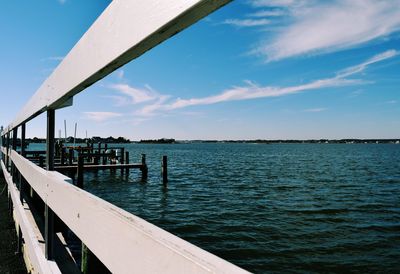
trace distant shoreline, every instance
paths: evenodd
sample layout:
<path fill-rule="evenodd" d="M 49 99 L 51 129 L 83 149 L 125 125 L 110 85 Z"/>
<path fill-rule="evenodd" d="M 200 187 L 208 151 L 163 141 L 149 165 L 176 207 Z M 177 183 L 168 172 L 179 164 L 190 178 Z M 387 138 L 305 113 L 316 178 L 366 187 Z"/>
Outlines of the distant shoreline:
<path fill-rule="evenodd" d="M 145 140 L 135 141 L 131 141 L 123 137 L 113 138 L 115 137 L 100 138 L 102 137 L 95 137 L 89 139 L 91 143 L 116 143 L 121 144 L 125 143 L 148 144 L 180 144 L 203 143 L 238 143 L 261 144 L 307 144 L 400 144 L 400 138 L 386 139 L 355 139 L 351 138 L 343 139 L 303 139 L 305 140 L 297 139 L 278 139 L 270 140 L 264 139 L 242 140 L 176 140 L 172 138 L 151 139 Z M 25 139 L 27 143 L 43 143 L 47 142 L 45 138 L 39 138 L 38 137 Z M 75 143 L 86 143 L 88 139 L 76 138 Z M 73 138 L 69 136 L 66 140 L 66 143 L 73 143 Z M 64 140 L 63 138 L 60 140 Z"/>

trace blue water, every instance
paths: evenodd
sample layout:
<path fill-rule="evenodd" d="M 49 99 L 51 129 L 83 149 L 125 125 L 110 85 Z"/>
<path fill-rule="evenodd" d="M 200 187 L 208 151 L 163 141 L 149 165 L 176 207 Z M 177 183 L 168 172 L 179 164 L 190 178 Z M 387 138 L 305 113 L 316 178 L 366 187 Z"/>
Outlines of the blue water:
<path fill-rule="evenodd" d="M 130 151 L 131 162 L 139 162 L 141 153 L 147 153 L 149 169 L 149 180 L 141 183 L 140 171 L 132 170 L 128 177 L 117 172 L 105 171 L 85 174 L 85 186 L 87 190 L 180 237 L 250 271 L 258 273 L 273 272 L 295 272 L 299 273 L 322 272 L 377 272 L 400 273 L 400 145 L 380 144 L 257 144 L 189 144 L 157 145 L 132 144 L 124 146 Z M 169 182 L 167 190 L 162 187 L 160 175 L 161 155 L 168 155 L 169 165 Z"/>

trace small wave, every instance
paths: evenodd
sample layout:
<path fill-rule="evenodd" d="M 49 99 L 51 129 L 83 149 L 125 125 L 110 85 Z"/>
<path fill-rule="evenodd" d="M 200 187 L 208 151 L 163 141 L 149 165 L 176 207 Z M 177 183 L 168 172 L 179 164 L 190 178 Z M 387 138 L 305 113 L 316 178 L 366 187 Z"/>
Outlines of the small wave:
<path fill-rule="evenodd" d="M 351 210 L 346 208 L 334 209 L 325 208 L 321 209 L 315 209 L 297 210 L 287 210 L 286 212 L 294 214 L 309 214 L 311 215 L 316 214 L 337 214 L 350 212 Z"/>

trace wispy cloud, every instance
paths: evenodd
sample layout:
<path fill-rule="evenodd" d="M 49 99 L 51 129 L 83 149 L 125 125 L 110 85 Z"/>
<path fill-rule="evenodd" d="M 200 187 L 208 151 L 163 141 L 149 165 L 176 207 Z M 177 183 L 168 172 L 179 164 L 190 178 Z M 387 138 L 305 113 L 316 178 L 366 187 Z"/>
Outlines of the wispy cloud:
<path fill-rule="evenodd" d="M 143 88 L 134 87 L 124 83 L 120 83 L 116 84 L 112 84 L 107 87 L 118 92 L 124 96 L 108 96 L 116 100 L 118 104 L 136 104 L 150 101 L 158 99 L 160 95 L 153 89 L 148 85 Z"/>
<path fill-rule="evenodd" d="M 327 110 L 327 108 L 311 108 L 309 109 L 305 109 L 304 112 L 311 112 L 313 113 L 318 112 L 322 112 Z"/>
<path fill-rule="evenodd" d="M 334 77 L 315 80 L 305 84 L 286 87 L 260 86 L 252 82 L 247 81 L 245 86 L 239 86 L 233 87 L 215 95 L 199 98 L 183 99 L 179 98 L 171 101 L 168 97 L 161 98 L 155 103 L 147 105 L 137 112 L 138 115 L 148 116 L 155 115 L 160 112 L 170 111 L 198 105 L 207 105 L 230 101 L 246 100 L 251 99 L 283 96 L 318 89 L 363 84 L 370 83 L 360 79 L 350 79 L 349 77 L 360 73 L 367 69 L 370 65 L 393 57 L 397 55 L 397 51 L 390 50 L 376 55 L 362 63 L 345 69 L 337 73 Z"/>
<path fill-rule="evenodd" d="M 303 6 L 308 3 L 312 1 L 308 0 L 253 0 L 249 2 L 251 3 L 251 5 L 255 7 L 264 7 L 262 8 L 269 7 L 273 7 L 296 8 Z"/>
<path fill-rule="evenodd" d="M 66 2 L 66 0 L 56 0 L 61 4 L 65 4 Z"/>
<path fill-rule="evenodd" d="M 83 112 L 84 116 L 83 118 L 97 122 L 102 122 L 115 118 L 123 116 L 123 114 L 114 112 Z"/>
<path fill-rule="evenodd" d="M 356 79 L 346 79 L 338 77 L 322 79 L 305 84 L 295 86 L 285 87 L 259 86 L 253 83 L 250 83 L 246 86 L 238 87 L 234 87 L 223 92 L 217 95 L 202 98 L 184 99 L 178 99 L 166 108 L 170 110 L 182 108 L 197 105 L 206 105 L 219 103 L 229 101 L 234 101 L 252 99 L 270 97 L 275 97 L 298 93 L 304 91 L 331 87 L 346 86 L 364 83 L 364 81 Z"/>
<path fill-rule="evenodd" d="M 123 72 L 125 71 L 121 69 L 117 71 L 117 78 L 120 80 L 124 79 L 125 72 Z"/>
<path fill-rule="evenodd" d="M 339 72 L 340 77 L 345 77 L 361 72 L 366 69 L 369 65 L 388 59 L 393 57 L 399 54 L 400 53 L 396 50 L 392 49 L 393 50 L 388 50 L 382 53 L 376 55 L 362 63 L 345 69 Z"/>
<path fill-rule="evenodd" d="M 396 100 L 390 100 L 385 103 L 389 104 L 397 104 L 398 101 Z"/>
<path fill-rule="evenodd" d="M 351 94 L 347 97 L 351 98 L 354 98 L 359 96 L 365 92 L 361 89 L 357 89 L 359 90 L 356 90 L 350 93 Z"/>
<path fill-rule="evenodd" d="M 224 24 L 233 25 L 239 27 L 247 27 L 264 26 L 270 24 L 270 20 L 266 19 L 228 19 L 223 22 Z"/>
<path fill-rule="evenodd" d="M 248 14 L 249 17 L 253 17 L 257 18 L 264 17 L 273 17 L 282 16 L 286 14 L 283 10 L 276 9 L 278 10 L 260 10 L 253 13 Z"/>
<path fill-rule="evenodd" d="M 263 8 L 270 7 L 279 7 L 290 10 L 289 16 L 292 20 L 287 20 L 288 24 L 282 27 L 274 38 L 265 40 L 252 52 L 262 55 L 268 61 L 273 61 L 295 56 L 316 54 L 335 51 L 346 48 L 352 47 L 381 38 L 385 38 L 394 33 L 400 30 L 400 0 L 388 0 L 384 1 L 364 0 L 312 1 L 298 1 L 282 0 L 278 1 L 268 0 L 253 0 L 251 3 L 253 7 Z"/>

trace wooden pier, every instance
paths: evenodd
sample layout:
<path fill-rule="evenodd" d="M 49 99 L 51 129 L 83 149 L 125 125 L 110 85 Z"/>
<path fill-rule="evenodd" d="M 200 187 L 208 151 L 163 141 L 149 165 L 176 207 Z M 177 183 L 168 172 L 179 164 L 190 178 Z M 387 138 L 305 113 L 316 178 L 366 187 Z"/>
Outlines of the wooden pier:
<path fill-rule="evenodd" d="M 7 194 L 9 198 L 10 211 L 14 217 L 18 244 L 23 255 L 29 273 L 37 273 L 247 273 L 244 270 L 165 231 L 87 192 L 83 188 L 83 174 L 84 170 L 119 169 L 123 172 L 130 168 L 139 168 L 145 178 L 148 174 L 145 155 L 142 156 L 141 163 L 130 163 L 127 156 L 107 155 L 101 148 L 96 152 L 94 147 L 82 148 L 75 156 L 76 147 L 60 147 L 56 144 L 55 133 L 56 111 L 61 108 L 72 106 L 74 96 L 102 78 L 229 2 L 231 0 L 180 0 L 162 1 L 158 0 L 132 1 L 114 0 L 106 9 L 7 127 L 1 131 L 1 166 L 7 186 Z M 47 113 L 46 132 L 46 149 L 43 153 L 26 151 L 24 146 L 17 150 L 18 139 L 25 144 L 26 124 L 42 113 Z M 83 250 L 81 258 L 77 258 L 74 246 L 69 242 L 71 235 L 80 241 Z M 59 172 L 76 170 L 77 177 L 75 186 L 71 177 Z M 167 169 L 165 165 L 163 173 L 166 179 Z"/>

